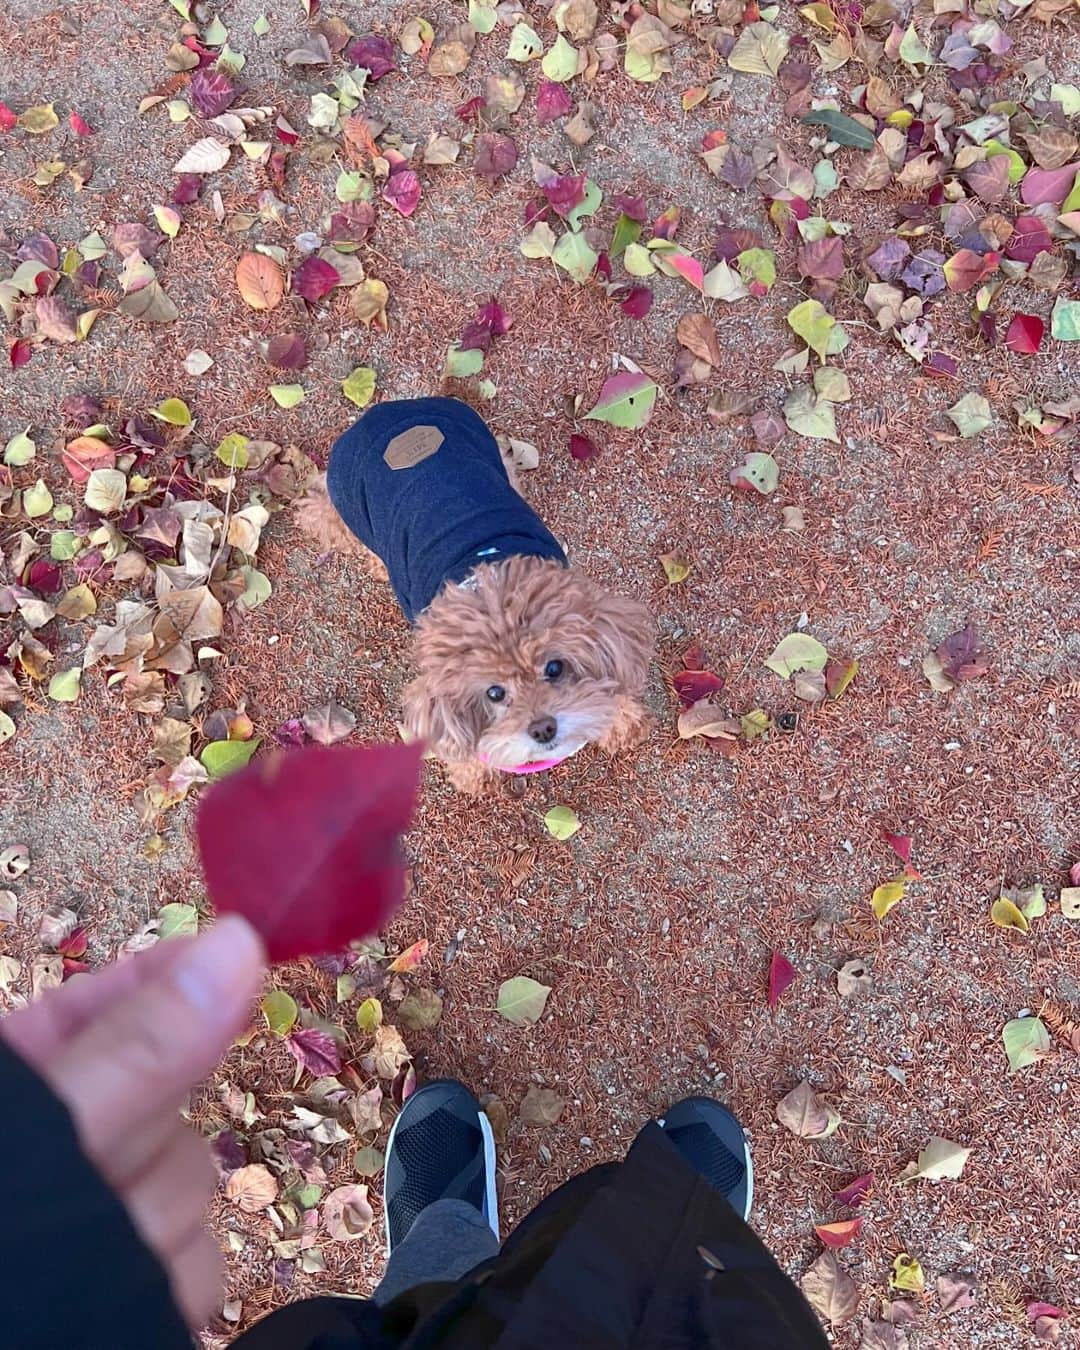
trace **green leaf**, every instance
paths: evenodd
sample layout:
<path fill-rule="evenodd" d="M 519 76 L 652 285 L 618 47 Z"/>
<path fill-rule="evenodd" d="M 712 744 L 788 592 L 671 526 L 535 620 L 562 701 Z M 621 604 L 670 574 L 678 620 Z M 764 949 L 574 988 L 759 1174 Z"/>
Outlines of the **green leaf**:
<path fill-rule="evenodd" d="M 783 409 L 785 420 L 790 429 L 803 436 L 839 443 L 833 404 L 827 399 L 818 396 L 806 386 L 800 386 L 792 391 L 785 403 Z"/>
<path fill-rule="evenodd" d="M 2 745 L 13 737 L 16 733 L 16 725 L 6 712 L 0 709 L 0 745 Z"/>
<path fill-rule="evenodd" d="M 354 1156 L 353 1165 L 356 1174 L 363 1177 L 374 1177 L 379 1175 L 383 1170 L 385 1163 L 385 1156 L 382 1151 L 372 1146 L 365 1146 L 358 1150 Z"/>
<path fill-rule="evenodd" d="M 899 56 L 904 62 L 913 67 L 922 66 L 928 69 L 934 62 L 934 58 L 920 38 L 913 22 L 908 27 L 899 45 Z"/>
<path fill-rule="evenodd" d="M 215 741 L 208 744 L 198 757 L 212 779 L 219 779 L 243 767 L 249 762 L 261 743 L 260 738 L 255 737 L 247 741 Z"/>
<path fill-rule="evenodd" d="M 381 1003 L 377 998 L 369 997 L 360 1004 L 356 1012 L 356 1021 L 358 1029 L 362 1034 L 372 1035 L 383 1022 L 383 1011 Z"/>
<path fill-rule="evenodd" d="M 825 198 L 838 188 L 840 179 L 835 166 L 831 160 L 823 158 L 816 163 L 812 171 L 815 183 L 814 197 L 819 200 Z"/>
<path fill-rule="evenodd" d="M 603 199 L 603 194 L 600 188 L 592 179 L 588 179 L 585 184 L 583 200 L 566 215 L 567 222 L 571 229 L 577 231 L 581 229 L 584 218 L 594 215 L 602 203 Z"/>
<path fill-rule="evenodd" d="M 1011 1019 L 1003 1028 L 1002 1037 L 1011 1073 L 1015 1073 L 1038 1062 L 1050 1053 L 1050 1037 L 1046 1026 L 1039 1017 Z"/>
<path fill-rule="evenodd" d="M 538 221 L 533 227 L 520 245 L 520 252 L 528 259 L 550 258 L 555 248 L 556 238 L 552 229 L 545 221 Z"/>
<path fill-rule="evenodd" d="M 48 696 L 56 702 L 72 703 L 78 699 L 81 687 L 81 670 L 77 667 L 73 667 L 52 677 L 48 689 Z"/>
<path fill-rule="evenodd" d="M 267 35 L 270 30 L 270 24 L 267 16 L 264 12 L 253 22 L 253 31 L 255 35 L 261 37 Z"/>
<path fill-rule="evenodd" d="M 237 470 L 242 470 L 246 468 L 249 461 L 248 447 L 250 439 L 241 433 L 233 432 L 224 438 L 215 451 L 215 455 L 226 467 Z"/>
<path fill-rule="evenodd" d="M 305 397 L 305 388 L 299 384 L 276 384 L 269 386 L 269 393 L 277 405 L 284 409 L 291 409 L 303 401 Z"/>
<path fill-rule="evenodd" d="M 586 420 L 599 420 L 624 429 L 639 429 L 648 423 L 653 413 L 659 387 L 642 372 L 621 372 L 607 379 L 602 389 L 599 400 L 592 410 L 585 415 Z"/>
<path fill-rule="evenodd" d="M 585 284 L 593 277 L 598 260 L 598 256 L 581 233 L 569 232 L 559 239 L 552 253 L 552 260 L 580 284 Z"/>
<path fill-rule="evenodd" d="M 617 222 L 609 249 L 609 257 L 614 260 L 622 256 L 625 252 L 629 245 L 636 243 L 640 236 L 643 228 L 642 224 L 623 212 Z"/>
<path fill-rule="evenodd" d="M 511 1023 L 522 1026 L 535 1024 L 543 1013 L 551 988 L 528 977 L 520 976 L 504 981 L 500 987 L 496 1008 L 498 1012 Z"/>
<path fill-rule="evenodd" d="M 834 109 L 827 108 L 811 112 L 801 117 L 800 121 L 805 124 L 825 127 L 829 135 L 829 139 L 840 145 L 853 147 L 866 151 L 872 150 L 877 142 L 872 131 L 856 120 Z"/>
<path fill-rule="evenodd" d="M 743 480 L 763 495 L 769 495 L 776 490 L 779 482 L 779 465 L 771 454 L 760 452 L 748 452 L 743 462 L 732 471 L 732 481 L 738 480 Z M 741 481 L 737 485 L 744 485 Z"/>
<path fill-rule="evenodd" d="M 511 32 L 507 55 L 508 59 L 520 62 L 526 62 L 536 58 L 543 50 L 543 45 L 542 41 L 535 31 L 524 21 L 519 21 Z"/>
<path fill-rule="evenodd" d="M 198 912 L 194 904 L 180 903 L 169 903 L 162 907 L 158 915 L 158 936 L 163 940 L 176 937 L 196 936 L 198 929 Z"/>
<path fill-rule="evenodd" d="M 652 254 L 646 247 L 636 242 L 630 242 L 624 250 L 623 264 L 626 271 L 632 276 L 640 278 L 653 274 L 656 269 Z"/>
<path fill-rule="evenodd" d="M 170 425 L 178 427 L 185 427 L 190 425 L 192 421 L 192 415 L 186 403 L 177 398 L 169 398 L 160 403 L 157 408 L 150 410 L 150 415 Z"/>
<path fill-rule="evenodd" d="M 787 322 L 797 336 L 803 339 L 824 364 L 829 351 L 829 340 L 837 322 L 818 300 L 809 299 L 793 307 L 787 315 Z"/>
<path fill-rule="evenodd" d="M 342 389 L 344 396 L 361 409 L 367 407 L 374 395 L 376 386 L 376 373 L 373 369 L 365 367 L 357 367 L 342 383 Z"/>
<path fill-rule="evenodd" d="M 1065 116 L 1068 117 L 1080 115 L 1080 87 L 1074 84 L 1052 83 L 1050 91 L 1050 101 L 1059 103 Z"/>
<path fill-rule="evenodd" d="M 71 530 L 61 530 L 53 533 L 50 539 L 50 557 L 56 561 L 69 561 L 74 558 L 79 551 L 79 537 Z"/>
<path fill-rule="evenodd" d="M 894 906 L 902 900 L 906 892 L 906 879 L 902 877 L 875 887 L 871 897 L 871 906 L 876 918 L 882 922 Z"/>
<path fill-rule="evenodd" d="M 410 992 L 398 1007 L 398 1022 L 408 1030 L 416 1031 L 433 1029 L 441 1019 L 443 1007 L 442 999 L 434 989 L 421 988 Z"/>
<path fill-rule="evenodd" d="M 567 806 L 557 805 L 549 810 L 544 817 L 545 827 L 554 838 L 560 841 L 566 841 L 573 837 L 581 828 L 580 820 L 574 811 Z"/>
<path fill-rule="evenodd" d="M 827 650 L 819 641 L 808 634 L 800 632 L 793 632 L 781 640 L 764 664 L 782 678 L 787 678 L 799 672 L 808 670 L 823 671 L 828 660 Z"/>
<path fill-rule="evenodd" d="M 1027 172 L 1028 166 L 1016 150 L 991 137 L 986 143 L 987 158 L 991 159 L 1000 155 L 1006 155 L 1009 160 L 1009 171 L 1008 176 L 1010 184 L 1015 184 L 1022 180 Z"/>
<path fill-rule="evenodd" d="M 262 998 L 260 1006 L 271 1034 L 281 1037 L 287 1035 L 294 1025 L 299 1015 L 299 1008 L 294 998 L 284 990 L 276 989 L 270 991 Z"/>
<path fill-rule="evenodd" d="M 493 30 L 498 21 L 498 14 L 488 0 L 469 0 L 469 10 L 468 15 L 469 21 L 475 31 L 481 34 L 488 34 Z"/>
<path fill-rule="evenodd" d="M 973 438 L 992 425 L 993 417 L 989 402 L 985 397 L 972 392 L 965 395 L 946 411 L 946 415 L 952 421 L 963 438 Z"/>
<path fill-rule="evenodd" d="M 550 81 L 561 83 L 569 81 L 577 74 L 579 62 L 579 53 L 561 32 L 551 49 L 543 56 L 542 65 L 543 72 Z"/>
<path fill-rule="evenodd" d="M 252 566 L 246 565 L 241 568 L 241 573 L 246 583 L 246 590 L 238 597 L 237 605 L 246 610 L 254 609 L 269 599 L 273 592 L 269 579 L 264 573 Z"/>
<path fill-rule="evenodd" d="M 92 470 L 87 480 L 84 491 L 84 502 L 91 509 L 106 515 L 115 513 L 122 508 L 127 494 L 127 481 L 124 473 L 117 469 L 104 468 Z"/>
<path fill-rule="evenodd" d="M 1051 334 L 1053 338 L 1064 341 L 1080 341 L 1080 301 L 1057 297 L 1051 316 Z"/>
<path fill-rule="evenodd" d="M 484 365 L 484 351 L 478 348 L 462 350 L 459 343 L 455 342 L 448 349 L 443 371 L 443 378 L 467 378 L 479 374 Z"/>
<path fill-rule="evenodd" d="M 220 18 L 216 14 L 205 29 L 203 35 L 203 43 L 208 46 L 222 47 L 227 41 L 229 31 Z"/>
<path fill-rule="evenodd" d="M 755 247 L 742 251 L 735 260 L 740 273 L 743 278 L 759 282 L 768 289 L 772 287 L 776 280 L 775 254 L 770 250 L 759 247 Z"/>
<path fill-rule="evenodd" d="M 37 519 L 48 514 L 52 509 L 54 501 L 52 494 L 45 482 L 39 478 L 33 486 L 24 490 L 22 496 L 23 511 L 31 519 Z"/>
<path fill-rule="evenodd" d="M 4 464 L 13 467 L 23 467 L 34 459 L 36 452 L 36 443 L 28 436 L 29 427 L 26 432 L 16 434 L 8 441 L 4 451 L 3 460 Z"/>
<path fill-rule="evenodd" d="M 814 374 L 814 388 L 819 397 L 835 403 L 850 401 L 852 396 L 848 378 L 844 372 L 832 367 L 824 366 L 817 369 Z"/>

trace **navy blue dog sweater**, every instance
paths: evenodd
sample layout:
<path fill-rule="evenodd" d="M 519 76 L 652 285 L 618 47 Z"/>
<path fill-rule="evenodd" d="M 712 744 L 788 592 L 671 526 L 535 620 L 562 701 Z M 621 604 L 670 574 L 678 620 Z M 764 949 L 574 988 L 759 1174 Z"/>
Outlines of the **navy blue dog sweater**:
<path fill-rule="evenodd" d="M 425 398 L 382 403 L 369 410 L 334 444 L 328 466 L 327 487 L 333 505 L 351 531 L 386 564 L 393 589 L 409 622 L 414 623 L 447 582 L 461 583 L 479 565 L 518 556 L 549 558 L 566 564 L 565 554 L 549 531 L 511 485 L 496 440 L 482 419 L 467 404 L 449 398 Z"/>

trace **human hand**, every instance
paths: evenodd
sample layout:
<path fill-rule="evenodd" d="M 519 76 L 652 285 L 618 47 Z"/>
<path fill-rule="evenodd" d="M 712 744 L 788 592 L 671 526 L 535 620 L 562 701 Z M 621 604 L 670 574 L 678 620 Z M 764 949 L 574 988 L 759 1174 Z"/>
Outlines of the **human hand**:
<path fill-rule="evenodd" d="M 245 1022 L 263 973 L 265 957 L 260 938 L 245 920 L 227 916 L 197 938 L 164 940 L 149 951 L 97 973 L 76 976 L 40 1001 L 0 1021 L 0 1037 L 46 1081 L 70 1111 L 84 1152 L 113 1189 L 143 1239 L 166 1268 L 177 1305 L 192 1328 L 202 1327 L 221 1301 L 222 1275 L 221 1255 L 203 1225 L 205 1207 L 218 1182 L 208 1143 L 185 1125 L 177 1113 L 186 1093 L 213 1069 Z"/>

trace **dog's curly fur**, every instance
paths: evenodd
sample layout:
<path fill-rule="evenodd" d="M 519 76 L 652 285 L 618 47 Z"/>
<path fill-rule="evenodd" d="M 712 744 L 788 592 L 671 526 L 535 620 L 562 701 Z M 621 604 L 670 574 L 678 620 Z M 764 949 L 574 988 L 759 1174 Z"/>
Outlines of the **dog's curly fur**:
<path fill-rule="evenodd" d="M 654 647 L 654 625 L 646 609 L 634 600 L 608 592 L 581 571 L 544 558 L 516 557 L 477 568 L 469 587 L 446 586 L 420 618 L 413 643 L 417 673 L 404 694 L 405 727 L 410 735 L 423 740 L 446 766 L 453 785 L 463 792 L 479 792 L 500 777 L 499 771 L 553 756 L 591 741 L 612 754 L 640 741 L 649 720 L 641 700 Z M 321 546 L 360 558 L 371 575 L 386 579 L 384 564 L 351 534 L 331 503 L 322 476 L 298 505 L 299 523 Z M 529 734 L 531 724 L 552 717 L 559 727 L 556 741 L 540 746 Z M 545 667 L 558 659 L 564 671 L 555 681 L 545 678 Z M 486 694 L 495 685 L 506 692 L 497 704 Z"/>

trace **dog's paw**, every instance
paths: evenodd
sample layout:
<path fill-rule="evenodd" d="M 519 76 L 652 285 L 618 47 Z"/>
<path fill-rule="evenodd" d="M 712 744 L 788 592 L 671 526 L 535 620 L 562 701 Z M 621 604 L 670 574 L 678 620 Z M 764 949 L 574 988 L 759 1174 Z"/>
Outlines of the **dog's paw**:
<path fill-rule="evenodd" d="M 497 776 L 486 766 L 478 760 L 446 762 L 444 766 L 449 780 L 455 790 L 465 795 L 478 796 L 490 791 L 496 784 Z"/>

